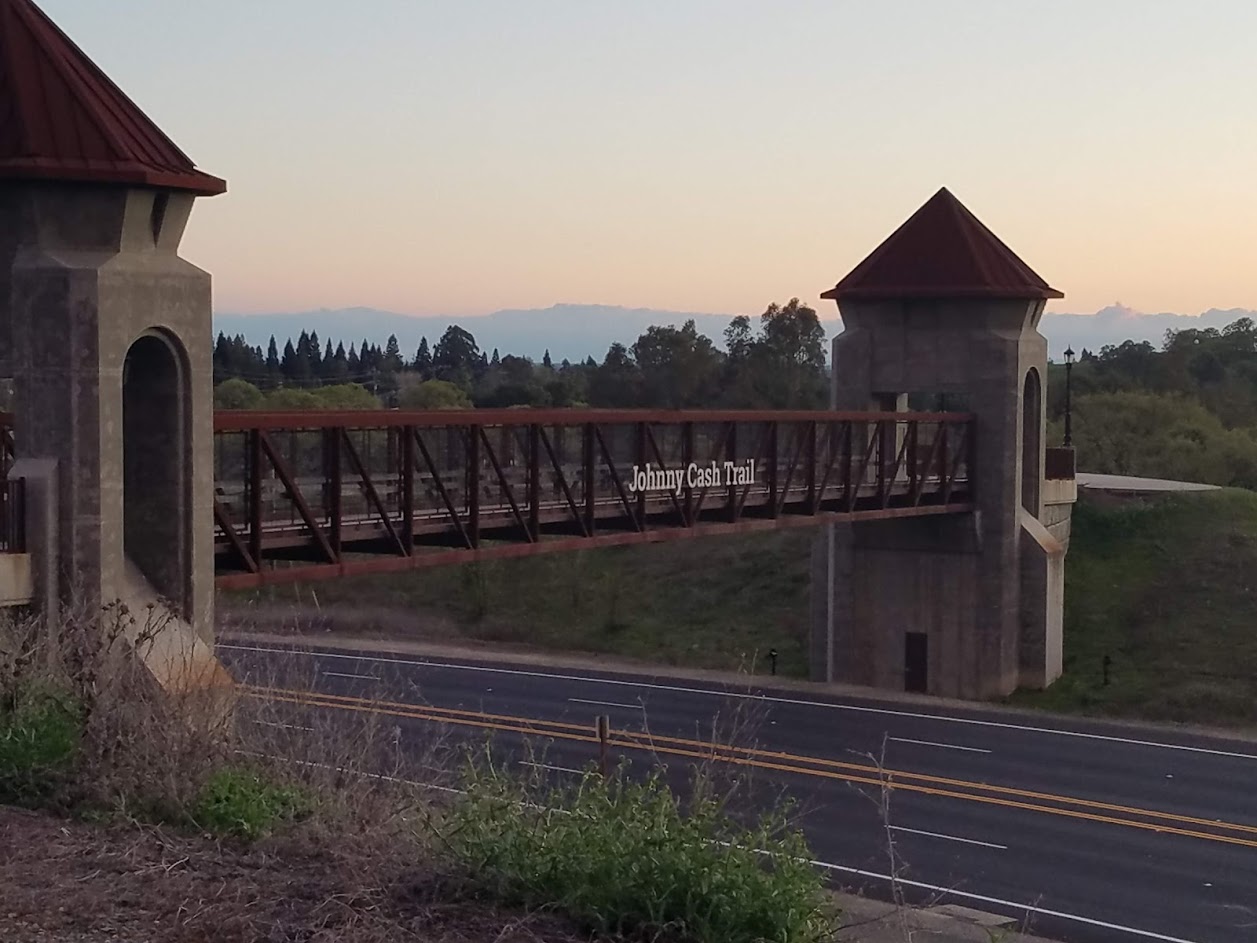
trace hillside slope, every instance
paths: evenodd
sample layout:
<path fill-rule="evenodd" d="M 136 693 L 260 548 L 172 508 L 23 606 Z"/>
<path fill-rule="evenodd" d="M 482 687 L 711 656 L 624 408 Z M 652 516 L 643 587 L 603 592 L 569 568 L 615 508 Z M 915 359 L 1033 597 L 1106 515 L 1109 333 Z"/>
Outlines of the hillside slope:
<path fill-rule="evenodd" d="M 1075 508 L 1074 534 L 1067 559 L 1065 634 L 1065 676 L 1047 692 L 1017 695 L 1014 702 L 1054 709 L 1131 716 L 1164 721 L 1257 723 L 1257 493 L 1229 488 L 1221 491 L 1166 496 L 1147 503 L 1101 505 L 1096 499 L 1083 500 Z M 1111 658 L 1109 685 L 1103 683 L 1104 656 Z"/>

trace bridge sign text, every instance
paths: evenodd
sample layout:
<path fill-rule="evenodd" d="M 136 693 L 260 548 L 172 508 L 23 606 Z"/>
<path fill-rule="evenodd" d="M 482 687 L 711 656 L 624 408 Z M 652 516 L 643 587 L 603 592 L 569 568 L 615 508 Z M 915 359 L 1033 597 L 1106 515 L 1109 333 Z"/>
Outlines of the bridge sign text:
<path fill-rule="evenodd" d="M 679 495 L 684 487 L 698 488 L 745 485 L 753 484 L 755 477 L 755 462 L 753 458 L 742 462 L 712 462 L 706 466 L 691 462 L 686 468 L 653 468 L 649 462 L 644 469 L 634 464 L 628 490 L 633 493 L 656 491 L 672 491 Z"/>

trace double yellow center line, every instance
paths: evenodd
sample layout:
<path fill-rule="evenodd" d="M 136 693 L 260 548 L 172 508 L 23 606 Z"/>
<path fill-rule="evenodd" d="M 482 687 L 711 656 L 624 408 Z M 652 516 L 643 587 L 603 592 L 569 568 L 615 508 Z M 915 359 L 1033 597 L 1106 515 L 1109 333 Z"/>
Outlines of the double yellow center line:
<path fill-rule="evenodd" d="M 1256 848 L 1257 827 L 1049 793 L 1015 788 L 811 756 L 613 729 L 607 746 L 708 761 L 936 796 Z M 595 744 L 600 742 L 589 725 L 314 692 L 245 685 L 241 690 L 249 696 L 282 703 L 378 714 L 481 729 Z"/>

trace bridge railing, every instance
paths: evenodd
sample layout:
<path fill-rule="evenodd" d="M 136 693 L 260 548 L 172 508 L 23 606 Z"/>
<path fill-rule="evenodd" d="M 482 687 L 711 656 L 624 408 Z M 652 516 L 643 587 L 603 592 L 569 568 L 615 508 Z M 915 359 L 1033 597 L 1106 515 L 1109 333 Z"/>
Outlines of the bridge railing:
<path fill-rule="evenodd" d="M 25 553 L 27 549 L 26 540 L 25 478 L 9 478 L 0 482 L 0 553 Z"/>
<path fill-rule="evenodd" d="M 1065 480 L 1072 480 L 1076 478 L 1075 451 L 1072 447 L 1046 447 L 1045 452 L 1045 479 L 1050 481 Z"/>
<path fill-rule="evenodd" d="M 973 415 L 964 413 L 689 411 L 507 409 L 427 411 L 217 411 L 214 419 L 215 541 L 220 585 L 252 585 L 274 563 L 311 563 L 335 573 L 420 565 L 419 557 L 504 556 L 596 542 L 617 543 L 661 539 L 660 531 L 718 532 L 807 522 L 817 518 L 863 519 L 966 511 L 972 506 Z M 25 544 L 23 481 L 7 481 L 14 450 L 12 415 L 0 413 L 0 551 L 19 551 Z"/>
<path fill-rule="evenodd" d="M 490 410 L 320 412 L 219 411 L 215 416 L 216 537 L 221 568 L 258 575 L 266 557 L 340 566 L 357 553 L 413 558 L 420 548 L 481 552 L 491 540 L 531 546 L 557 539 L 630 538 L 662 529 L 727 529 L 821 515 L 890 516 L 959 509 L 968 501 L 973 422 L 969 414 L 494 409 Z"/>

